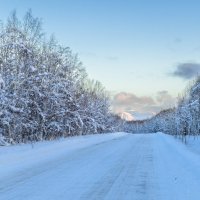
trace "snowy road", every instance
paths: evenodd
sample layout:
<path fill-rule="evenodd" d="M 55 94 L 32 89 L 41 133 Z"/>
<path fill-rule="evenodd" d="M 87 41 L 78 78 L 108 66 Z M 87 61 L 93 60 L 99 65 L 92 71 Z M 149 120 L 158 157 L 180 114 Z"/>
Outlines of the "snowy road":
<path fill-rule="evenodd" d="M 12 161 L 11 149 L 16 147 L 6 147 L 6 153 L 4 147 L 0 148 L 0 200 L 47 200 L 74 200 L 78 199 L 89 200 L 99 200 L 103 199 L 108 200 L 166 200 L 193 200 L 200 199 L 200 155 L 191 151 L 184 145 L 170 136 L 162 134 L 135 134 L 123 134 L 119 137 L 110 137 L 103 135 L 98 137 L 104 139 L 92 141 L 95 136 L 86 138 L 87 145 L 77 148 L 73 148 L 65 153 L 63 149 L 65 143 L 62 143 L 62 151 L 56 148 L 54 151 L 59 153 L 54 153 L 52 157 L 46 152 L 47 159 L 43 159 L 43 161 L 31 163 L 32 155 L 35 161 L 38 159 L 33 156 L 34 152 L 39 155 L 44 149 L 35 147 L 30 154 L 29 150 L 25 157 L 25 152 L 16 152 L 13 159 L 19 160 L 20 156 L 24 156 L 26 160 L 21 165 L 16 161 Z M 52 147 L 58 147 L 58 142 L 56 145 L 52 144 Z M 71 143 L 77 140 L 73 138 Z M 49 145 L 46 149 L 50 151 Z M 66 144 L 70 145 L 70 140 Z M 9 159 L 7 161 L 5 153 Z M 13 166 L 7 166 L 13 164 Z"/>

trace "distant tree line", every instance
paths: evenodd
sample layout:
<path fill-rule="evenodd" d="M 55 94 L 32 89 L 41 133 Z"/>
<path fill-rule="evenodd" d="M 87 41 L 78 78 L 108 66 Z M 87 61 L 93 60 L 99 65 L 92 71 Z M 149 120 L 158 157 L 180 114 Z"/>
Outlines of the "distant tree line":
<path fill-rule="evenodd" d="M 41 20 L 32 16 L 31 11 L 28 11 L 22 20 L 18 19 L 14 11 L 5 24 L 1 21 L 0 26 L 0 138 L 10 143 L 18 143 L 30 141 L 51 140 L 56 138 L 77 135 L 82 135 L 90 133 L 98 133 L 109 132 L 114 130 L 119 119 L 110 113 L 110 103 L 109 96 L 99 81 L 93 81 L 88 78 L 86 72 L 78 58 L 68 47 L 64 47 L 56 42 L 53 36 L 47 40 L 42 29 Z"/>
<path fill-rule="evenodd" d="M 177 107 L 175 108 L 164 110 L 159 113 L 150 119 L 139 121 L 126 122 L 124 125 L 124 129 L 129 132 L 137 133 L 140 132 L 148 133 L 155 132 L 162 132 L 173 135 L 178 135 L 182 136 L 191 135 L 200 135 L 200 76 L 198 76 L 190 85 L 185 91 L 183 95 L 179 97 Z"/>

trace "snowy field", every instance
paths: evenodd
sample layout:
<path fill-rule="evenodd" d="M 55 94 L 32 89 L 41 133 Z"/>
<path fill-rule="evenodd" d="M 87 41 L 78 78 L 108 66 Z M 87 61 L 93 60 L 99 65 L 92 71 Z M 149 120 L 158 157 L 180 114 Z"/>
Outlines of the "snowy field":
<path fill-rule="evenodd" d="M 0 200 L 41 200 L 84 199 L 99 200 L 103 199 L 110 200 L 154 200 L 200 200 L 200 192 L 199 188 L 200 184 L 200 139 L 189 138 L 187 145 L 171 136 L 165 135 L 161 133 L 155 134 L 137 134 L 115 133 L 113 134 L 91 135 L 63 139 L 56 141 L 35 143 L 33 149 L 31 145 L 24 145 L 4 147 L 0 147 Z"/>

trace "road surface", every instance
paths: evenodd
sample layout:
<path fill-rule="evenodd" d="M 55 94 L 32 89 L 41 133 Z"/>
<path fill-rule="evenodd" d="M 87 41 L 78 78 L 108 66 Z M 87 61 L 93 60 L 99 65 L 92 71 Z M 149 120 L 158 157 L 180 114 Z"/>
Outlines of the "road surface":
<path fill-rule="evenodd" d="M 181 200 L 200 199 L 200 162 L 199 155 L 192 152 L 183 144 L 171 137 L 163 134 L 125 134 L 124 136 L 110 139 L 95 143 L 82 148 L 76 148 L 69 153 L 63 154 L 35 165 L 30 166 L 25 169 L 19 169 L 14 173 L 4 174 L 0 170 L 0 200 L 80 200 L 148 200 Z"/>

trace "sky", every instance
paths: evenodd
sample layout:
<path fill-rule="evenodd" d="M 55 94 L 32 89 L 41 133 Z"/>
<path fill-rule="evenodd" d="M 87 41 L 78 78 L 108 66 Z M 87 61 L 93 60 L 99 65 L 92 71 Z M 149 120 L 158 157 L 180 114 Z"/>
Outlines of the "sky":
<path fill-rule="evenodd" d="M 200 1 L 190 0 L 103 0 L 99 1 L 95 0 L 0 0 L 0 20 L 5 21 L 11 12 L 16 9 L 18 16 L 22 17 L 28 9 L 32 9 L 33 15 L 42 19 L 44 30 L 49 36 L 52 32 L 60 43 L 71 48 L 74 53 L 78 53 L 80 59 L 88 72 L 90 78 L 99 80 L 113 96 L 113 100 L 112 109 L 116 112 L 123 112 L 131 114 L 134 118 L 148 116 L 157 112 L 161 109 L 167 108 L 175 105 L 176 98 L 183 90 L 191 79 L 200 72 Z"/>

